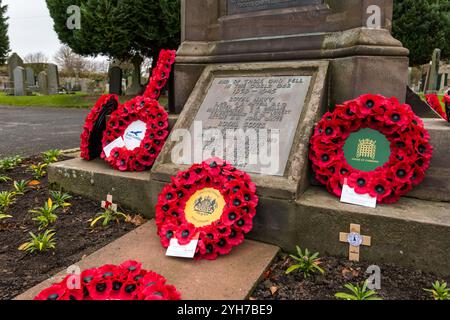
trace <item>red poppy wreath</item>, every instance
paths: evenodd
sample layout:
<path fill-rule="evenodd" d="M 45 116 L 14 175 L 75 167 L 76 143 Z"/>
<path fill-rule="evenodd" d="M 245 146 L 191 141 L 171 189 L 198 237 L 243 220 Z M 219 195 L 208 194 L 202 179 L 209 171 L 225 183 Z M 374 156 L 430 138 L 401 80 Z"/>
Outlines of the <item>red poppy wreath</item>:
<path fill-rule="evenodd" d="M 142 265 L 135 261 L 127 261 L 118 266 L 114 265 L 105 265 L 99 268 L 95 268 L 83 271 L 79 277 L 72 275 L 67 276 L 62 282 L 55 284 L 39 293 L 33 300 L 181 300 L 180 294 L 174 286 L 166 284 L 166 279 L 162 276 L 156 273 L 142 269 Z"/>
<path fill-rule="evenodd" d="M 248 174 L 238 170 L 226 162 L 219 159 L 211 159 L 200 164 L 196 164 L 186 171 L 178 173 L 176 177 L 172 178 L 172 182 L 166 185 L 158 198 L 158 203 L 156 207 L 156 224 L 163 247 L 168 248 L 171 240 L 176 238 L 180 245 L 185 245 L 198 238 L 198 244 L 194 258 L 198 260 L 202 259 L 213 260 L 219 256 L 229 254 L 234 246 L 241 244 L 244 240 L 244 235 L 252 229 L 258 198 L 256 194 L 256 186 L 251 180 Z"/>
<path fill-rule="evenodd" d="M 142 171 L 151 167 L 162 148 L 169 133 L 168 115 L 164 108 L 155 100 L 139 96 L 121 106 L 116 111 L 112 113 L 106 127 L 103 137 L 103 150 L 101 157 L 113 167 L 121 171 Z"/>
<path fill-rule="evenodd" d="M 102 146 L 101 144 L 103 132 L 106 126 L 106 116 L 109 115 L 116 110 L 119 104 L 117 95 L 103 95 L 96 103 L 86 118 L 81 137 L 81 142 L 80 146 L 81 152 L 81 157 L 87 160 L 91 160 L 97 158 L 102 153 Z"/>
<path fill-rule="evenodd" d="M 337 196 L 341 196 L 344 181 L 359 194 L 369 194 L 377 199 L 378 203 L 396 203 L 400 197 L 422 182 L 425 176 L 425 172 L 429 167 L 433 149 L 429 142 L 429 135 L 424 127 L 421 119 L 415 115 L 409 105 L 399 103 L 396 98 L 389 99 L 379 95 L 366 94 L 356 99 L 337 106 L 333 112 L 326 113 L 317 125 L 311 139 L 310 156 L 316 179 L 327 187 L 328 191 Z"/>

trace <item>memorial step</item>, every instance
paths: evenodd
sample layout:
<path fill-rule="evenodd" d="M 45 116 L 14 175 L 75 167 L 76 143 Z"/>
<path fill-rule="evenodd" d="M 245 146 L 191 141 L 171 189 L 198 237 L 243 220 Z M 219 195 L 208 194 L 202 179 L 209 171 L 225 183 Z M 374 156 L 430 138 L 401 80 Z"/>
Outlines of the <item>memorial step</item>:
<path fill-rule="evenodd" d="M 127 260 L 135 260 L 142 263 L 144 269 L 151 270 L 165 276 L 169 284 L 175 285 L 180 292 L 183 300 L 242 300 L 248 298 L 256 285 L 279 251 L 279 247 L 258 242 L 247 240 L 240 246 L 234 248 L 231 254 L 220 258 L 214 261 L 197 261 L 178 258 L 165 257 L 165 250 L 160 243 L 159 238 L 156 234 L 156 225 L 151 221 L 115 241 L 75 264 L 83 270 L 107 264 L 119 264 Z M 48 287 L 53 283 L 61 281 L 67 274 L 64 270 L 51 279 L 45 281 L 15 298 L 17 300 L 31 300 L 42 290 Z"/>
<path fill-rule="evenodd" d="M 295 236 L 291 241 L 299 244 L 303 247 L 307 247 L 328 255 L 347 256 L 349 247 L 339 242 L 339 233 L 348 229 L 349 224 L 361 224 L 362 233 L 372 237 L 372 247 L 361 247 L 362 259 L 375 263 L 392 263 L 402 266 L 416 267 L 421 270 L 450 275 L 450 213 L 449 203 L 420 200 L 411 198 L 402 198 L 398 203 L 391 205 L 380 205 L 374 209 L 340 203 L 338 198 L 330 195 L 322 187 L 311 187 L 297 200 L 298 207 L 296 211 Z"/>

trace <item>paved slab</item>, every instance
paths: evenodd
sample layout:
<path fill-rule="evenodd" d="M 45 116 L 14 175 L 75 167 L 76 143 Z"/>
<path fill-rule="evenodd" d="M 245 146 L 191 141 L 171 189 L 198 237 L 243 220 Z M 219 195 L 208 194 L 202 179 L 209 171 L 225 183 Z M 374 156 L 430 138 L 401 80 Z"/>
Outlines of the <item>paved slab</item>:
<path fill-rule="evenodd" d="M 156 227 L 153 220 L 142 226 L 91 255 L 76 264 L 82 269 L 96 267 L 106 264 L 118 264 L 130 259 L 142 262 L 144 268 L 160 273 L 167 278 L 169 284 L 175 285 L 181 293 L 184 300 L 241 300 L 247 298 L 262 275 L 279 251 L 278 247 L 258 242 L 247 240 L 240 246 L 234 249 L 230 255 L 222 257 L 215 261 L 197 261 L 166 257 L 163 249 L 156 234 Z M 54 281 L 50 279 L 38 285 L 16 298 L 18 300 L 30 300 L 53 282 L 60 281 L 65 275 L 64 271 L 55 277 Z"/>
<path fill-rule="evenodd" d="M 0 106 L 0 135 L 1 139 L 0 148 L 0 158 L 15 155 L 28 156 L 37 154 L 50 149 L 67 149 L 74 148 L 79 146 L 80 136 L 84 120 L 89 111 L 88 109 L 75 109 L 53 108 L 31 107 L 16 107 Z"/>

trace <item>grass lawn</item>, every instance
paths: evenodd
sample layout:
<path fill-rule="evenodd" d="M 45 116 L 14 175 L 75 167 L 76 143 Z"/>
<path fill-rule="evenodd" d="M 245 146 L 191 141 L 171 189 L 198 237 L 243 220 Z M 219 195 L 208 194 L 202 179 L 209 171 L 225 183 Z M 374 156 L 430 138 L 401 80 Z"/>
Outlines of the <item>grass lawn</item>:
<path fill-rule="evenodd" d="M 59 95 L 37 96 L 8 96 L 4 94 L 0 94 L 0 105 L 15 106 L 43 107 L 66 108 L 91 108 L 99 98 L 101 95 L 90 95 L 79 93 L 76 94 L 63 94 Z M 125 96 L 121 96 L 119 99 L 122 104 L 133 97 Z M 167 105 L 167 98 L 161 98 L 160 101 L 162 105 Z"/>

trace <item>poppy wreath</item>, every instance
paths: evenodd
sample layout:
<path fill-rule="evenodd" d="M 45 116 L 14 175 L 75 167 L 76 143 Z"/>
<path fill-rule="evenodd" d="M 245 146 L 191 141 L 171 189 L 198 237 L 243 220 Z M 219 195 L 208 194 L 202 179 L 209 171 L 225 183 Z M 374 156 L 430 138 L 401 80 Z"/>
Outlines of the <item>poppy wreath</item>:
<path fill-rule="evenodd" d="M 448 115 L 443 109 L 440 102 L 439 97 L 435 94 L 426 94 L 425 97 L 428 103 L 436 113 L 438 113 L 440 117 L 447 121 L 450 121 Z M 446 106 L 450 104 L 450 98 L 446 93 L 443 98 L 443 102 L 445 103 L 447 112 L 449 112 L 448 107 Z"/>
<path fill-rule="evenodd" d="M 400 104 L 396 98 L 386 98 L 380 95 L 366 94 L 356 99 L 337 106 L 333 112 L 326 113 L 315 128 L 311 141 L 309 157 L 317 180 L 326 186 L 329 192 L 340 198 L 344 181 L 359 194 L 369 194 L 377 199 L 377 203 L 396 203 L 402 195 L 404 195 L 422 182 L 429 167 L 433 149 L 429 142 L 429 135 L 424 127 L 421 119 L 414 114 L 410 106 L 406 104 Z M 349 165 L 345 157 L 344 148 L 346 141 L 352 134 L 364 128 L 369 128 L 377 131 L 386 137 L 390 150 L 390 154 L 386 163 L 369 172 L 358 170 Z"/>
<path fill-rule="evenodd" d="M 33 300 L 181 300 L 181 295 L 174 286 L 166 284 L 166 279 L 162 276 L 156 273 L 142 269 L 142 265 L 135 261 L 127 261 L 118 266 L 114 265 L 105 265 L 99 268 L 95 268 L 83 271 L 77 280 L 74 275 L 68 275 L 62 282 L 55 284 L 39 293 Z"/>
<path fill-rule="evenodd" d="M 169 133 L 168 129 L 169 125 L 168 120 L 168 115 L 164 108 L 155 100 L 139 96 L 119 107 L 116 111 L 112 113 L 106 127 L 103 137 L 102 144 L 104 148 L 117 139 L 123 137 L 126 133 L 129 126 L 138 121 L 145 123 L 145 131 L 139 146 L 131 150 L 125 146 L 112 149 L 109 155 L 105 154 L 105 150 L 101 153 L 101 157 L 114 168 L 123 171 L 143 171 L 151 167 L 162 148 Z"/>
<path fill-rule="evenodd" d="M 198 244 L 194 259 L 199 260 L 203 259 L 214 260 L 219 256 L 229 254 L 233 247 L 240 245 L 244 240 L 244 235 L 252 229 L 258 198 L 256 194 L 256 186 L 251 180 L 249 175 L 236 169 L 228 163 L 216 158 L 192 166 L 189 170 L 178 173 L 176 177 L 172 177 L 172 182 L 166 185 L 158 198 L 158 202 L 156 206 L 156 218 L 157 232 L 161 240 L 162 246 L 168 249 L 171 239 L 176 239 L 180 245 L 185 245 L 198 238 Z"/>
<path fill-rule="evenodd" d="M 116 110 L 119 104 L 117 95 L 104 95 L 99 99 L 91 110 L 86 118 L 81 137 L 81 142 L 80 146 L 81 152 L 81 157 L 87 160 L 91 160 L 100 156 L 102 150 L 101 145 L 103 132 L 106 126 L 106 116 L 109 115 Z"/>
<path fill-rule="evenodd" d="M 173 65 L 175 61 L 176 53 L 174 50 L 161 50 L 157 64 L 155 68 L 153 69 L 151 78 L 144 94 L 145 97 L 157 100 L 161 94 L 161 90 L 165 87 L 170 76 L 171 70 Z"/>

